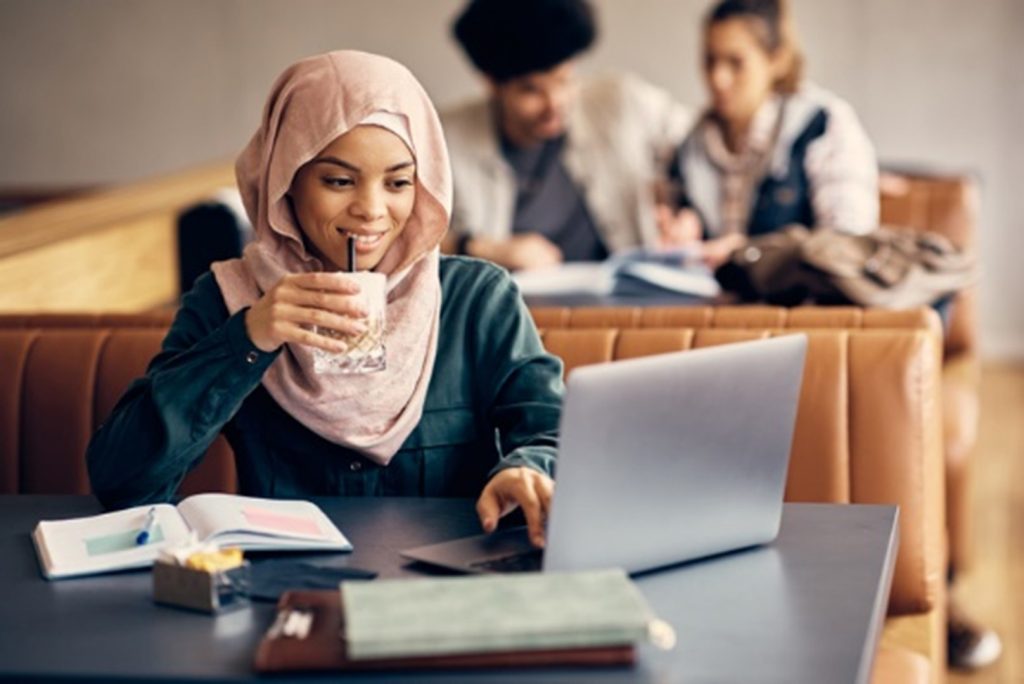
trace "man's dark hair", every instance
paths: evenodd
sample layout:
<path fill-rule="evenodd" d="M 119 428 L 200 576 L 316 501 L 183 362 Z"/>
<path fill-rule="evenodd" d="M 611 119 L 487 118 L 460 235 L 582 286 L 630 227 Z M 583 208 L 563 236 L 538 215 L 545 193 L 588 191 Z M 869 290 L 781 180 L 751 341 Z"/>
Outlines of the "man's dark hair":
<path fill-rule="evenodd" d="M 595 40 L 597 29 L 593 11 L 587 0 L 472 0 L 453 23 L 453 34 L 476 68 L 496 81 L 501 82 L 533 72 L 547 70 L 586 50 Z"/>

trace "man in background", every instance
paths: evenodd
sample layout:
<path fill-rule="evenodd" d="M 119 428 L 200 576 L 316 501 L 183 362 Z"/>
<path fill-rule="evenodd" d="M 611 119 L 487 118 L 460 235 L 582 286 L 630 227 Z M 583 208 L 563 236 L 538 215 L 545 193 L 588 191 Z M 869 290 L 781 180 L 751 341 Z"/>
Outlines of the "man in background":
<path fill-rule="evenodd" d="M 603 260 L 611 251 L 663 243 L 655 219 L 654 191 L 672 147 L 683 139 L 692 121 L 692 114 L 661 90 L 632 76 L 615 76 L 583 81 L 577 74 L 577 60 L 593 43 L 598 32 L 593 11 L 587 0 L 472 0 L 453 23 L 454 36 L 485 80 L 487 96 L 442 113 L 454 171 L 455 205 L 445 251 L 483 257 L 514 270 L 553 266 L 564 261 Z"/>

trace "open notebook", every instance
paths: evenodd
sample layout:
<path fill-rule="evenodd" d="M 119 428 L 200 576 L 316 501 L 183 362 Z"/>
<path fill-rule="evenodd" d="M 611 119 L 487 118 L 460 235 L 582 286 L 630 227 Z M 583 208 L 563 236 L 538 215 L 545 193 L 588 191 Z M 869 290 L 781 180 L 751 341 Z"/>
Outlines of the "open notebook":
<path fill-rule="evenodd" d="M 549 268 L 517 272 L 513 277 L 524 297 L 575 295 L 638 297 L 659 297 L 679 295 L 712 299 L 721 293 L 721 289 L 711 271 L 690 251 L 684 249 L 666 250 L 653 250 L 638 249 L 617 254 L 603 262 L 579 262 L 563 264 Z"/>
<path fill-rule="evenodd" d="M 298 500 L 277 500 L 221 494 L 200 494 L 186 498 L 177 505 L 163 504 L 141 506 L 84 518 L 39 522 L 32 535 L 44 577 L 54 579 L 150 566 L 163 547 L 186 542 L 193 531 L 201 541 L 213 542 L 221 546 L 237 546 L 249 550 L 324 550 L 351 551 L 351 544 L 328 517 L 314 503 Z M 145 524 L 150 508 L 155 512 L 146 542 L 138 545 L 138 536 Z"/>

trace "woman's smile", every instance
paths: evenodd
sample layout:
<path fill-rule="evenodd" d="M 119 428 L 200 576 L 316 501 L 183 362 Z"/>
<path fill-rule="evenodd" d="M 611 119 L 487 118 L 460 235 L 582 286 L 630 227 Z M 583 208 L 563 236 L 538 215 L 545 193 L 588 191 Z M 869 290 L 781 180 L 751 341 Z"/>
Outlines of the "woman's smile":
<path fill-rule="evenodd" d="M 351 231 L 338 227 L 337 230 L 347 243 L 349 237 L 355 238 L 355 247 L 357 253 L 364 254 L 373 252 L 377 247 L 381 245 L 388 231 L 378 231 L 370 233 L 362 233 Z"/>

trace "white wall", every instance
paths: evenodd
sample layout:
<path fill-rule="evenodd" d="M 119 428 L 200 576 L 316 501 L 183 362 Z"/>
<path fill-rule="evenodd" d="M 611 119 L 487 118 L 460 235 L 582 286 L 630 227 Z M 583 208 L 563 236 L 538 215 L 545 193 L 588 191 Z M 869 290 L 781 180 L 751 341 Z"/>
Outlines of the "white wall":
<path fill-rule="evenodd" d="M 0 187 L 119 182 L 235 155 L 254 129 L 270 82 L 285 65 L 300 57 L 343 46 L 386 53 L 411 67 L 440 105 L 477 92 L 473 74 L 448 37 L 448 23 L 462 3 L 455 0 L 0 0 Z M 1024 271 L 1015 263 L 1024 257 L 1024 193 L 1016 190 L 1024 156 L 1024 138 L 1015 129 L 1024 119 L 1024 89 L 1019 71 L 1024 64 L 1024 3 L 1019 0 L 796 0 L 795 10 L 812 77 L 849 99 L 858 111 L 884 160 L 977 172 L 983 183 L 982 250 L 983 267 L 982 306 L 983 341 L 988 355 L 1024 358 Z M 703 95 L 698 75 L 698 24 L 707 0 L 595 0 L 605 33 L 588 61 L 587 69 L 628 68 L 669 89 L 684 102 L 699 104 Z"/>

